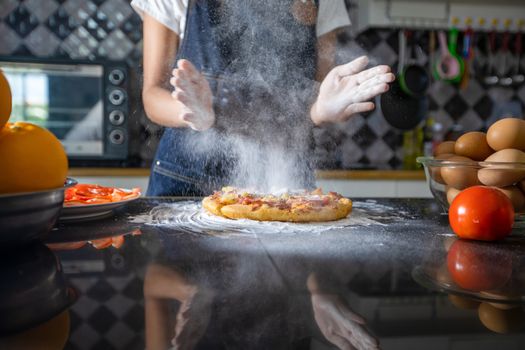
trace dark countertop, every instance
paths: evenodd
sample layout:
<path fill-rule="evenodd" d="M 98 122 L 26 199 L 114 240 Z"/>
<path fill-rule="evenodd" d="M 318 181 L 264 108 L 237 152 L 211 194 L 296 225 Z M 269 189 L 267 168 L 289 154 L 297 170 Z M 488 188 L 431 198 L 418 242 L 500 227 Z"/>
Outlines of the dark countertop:
<path fill-rule="evenodd" d="M 525 342 L 525 230 L 519 222 L 511 236 L 499 243 L 485 243 L 457 240 L 435 201 L 430 199 L 384 199 L 355 201 L 350 219 L 325 225 L 259 224 L 230 224 L 226 230 L 220 221 L 210 220 L 193 210 L 196 202 L 167 199 L 141 198 L 115 211 L 113 216 L 85 221 L 63 221 L 49 234 L 46 243 L 10 249 L 0 256 L 3 281 L 0 297 L 0 329 L 20 330 L 36 324 L 53 324 L 54 332 L 42 332 L 39 342 L 66 341 L 66 349 L 144 349 L 147 337 L 150 347 L 166 348 L 177 330 L 181 344 L 203 349 L 331 349 L 330 344 L 350 341 L 357 347 L 370 349 L 375 337 L 383 349 L 476 349 L 485 344 L 503 349 L 523 349 Z M 453 255 L 462 257 L 461 267 L 469 272 L 453 279 L 448 269 Z M 30 339 L 27 331 L 0 338 L 0 348 Z"/>
<path fill-rule="evenodd" d="M 352 170 L 346 169 L 319 169 L 315 171 L 317 179 L 353 180 L 425 180 L 425 175 L 423 170 L 397 170 L 375 169 L 368 170 L 356 169 Z M 150 168 L 104 168 L 82 167 L 75 167 L 69 169 L 68 175 L 73 177 L 78 176 L 85 176 L 102 177 L 106 176 L 141 177 L 149 177 L 150 173 Z"/>

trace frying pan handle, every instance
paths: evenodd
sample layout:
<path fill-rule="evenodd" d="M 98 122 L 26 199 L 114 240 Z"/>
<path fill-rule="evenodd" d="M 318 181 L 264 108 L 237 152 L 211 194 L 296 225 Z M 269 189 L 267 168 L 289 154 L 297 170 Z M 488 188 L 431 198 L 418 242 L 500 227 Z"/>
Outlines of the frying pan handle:
<path fill-rule="evenodd" d="M 474 33 L 473 32 L 472 28 L 469 27 L 465 32 L 464 34 L 463 43 L 463 49 L 462 56 L 467 59 L 470 59 L 472 55 L 472 42 Z"/>
<path fill-rule="evenodd" d="M 448 53 L 448 48 L 446 36 L 444 32 L 445 31 L 439 31 L 438 34 L 438 38 L 440 45 L 441 56 L 444 57 L 448 56 L 449 52 Z"/>
<path fill-rule="evenodd" d="M 399 32 L 398 36 L 399 46 L 399 54 L 398 52 L 399 57 L 398 70 L 398 74 L 402 74 L 404 70 L 406 57 L 406 37 L 405 32 L 402 28 Z"/>
<path fill-rule="evenodd" d="M 457 52 L 457 48 L 458 34 L 459 32 L 457 28 L 451 28 L 449 32 L 449 52 L 453 55 L 455 55 Z"/>

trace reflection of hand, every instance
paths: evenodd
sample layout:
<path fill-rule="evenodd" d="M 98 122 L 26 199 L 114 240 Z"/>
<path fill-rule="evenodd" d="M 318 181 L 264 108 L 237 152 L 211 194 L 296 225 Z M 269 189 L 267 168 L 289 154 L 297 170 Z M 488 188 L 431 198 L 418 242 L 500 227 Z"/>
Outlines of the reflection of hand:
<path fill-rule="evenodd" d="M 184 122 L 193 129 L 199 131 L 203 131 L 212 127 L 215 121 L 215 116 L 212 103 L 213 97 L 211 90 L 207 81 L 190 61 L 182 59 L 178 61 L 177 66 L 173 71 L 173 75 L 169 82 L 175 89 L 172 94 L 173 98 L 183 104 L 184 108 L 181 117 Z"/>
<path fill-rule="evenodd" d="M 319 94 L 317 100 L 313 106 L 311 112 L 311 117 L 315 124 L 321 124 L 325 122 L 341 122 L 345 121 L 354 114 L 369 111 L 374 108 L 374 103 L 368 101 L 381 93 L 388 91 L 388 83 L 394 81 L 395 77 L 391 71 L 389 66 L 383 65 L 364 70 L 368 63 L 368 59 L 365 55 L 346 64 L 335 67 L 328 74 L 321 84 Z"/>
<path fill-rule="evenodd" d="M 212 293 L 205 291 L 196 291 L 191 294 L 191 296 L 182 302 L 176 317 L 175 336 L 172 342 L 173 346 L 177 349 L 193 349 L 205 332 L 211 316 L 211 302 L 213 298 Z"/>
<path fill-rule="evenodd" d="M 378 343 L 376 339 L 370 335 L 364 327 L 365 320 L 360 316 L 351 311 L 343 300 L 338 295 L 322 294 L 312 294 L 312 301 L 315 319 L 323 335 L 332 343 L 342 349 L 378 349 Z"/>

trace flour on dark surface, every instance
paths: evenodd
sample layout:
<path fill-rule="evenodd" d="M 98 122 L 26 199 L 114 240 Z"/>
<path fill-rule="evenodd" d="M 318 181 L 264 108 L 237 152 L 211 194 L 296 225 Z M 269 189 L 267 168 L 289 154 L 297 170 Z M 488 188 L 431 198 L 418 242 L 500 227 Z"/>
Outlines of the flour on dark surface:
<path fill-rule="evenodd" d="M 199 202 L 191 201 L 183 201 L 174 203 L 158 205 L 145 214 L 133 216 L 128 219 L 132 222 L 158 226 L 164 226 L 190 233 L 215 235 L 226 237 L 233 235 L 269 235 L 273 234 L 288 235 L 302 234 L 306 233 L 317 234 L 338 229 L 376 225 L 383 226 L 402 220 L 406 214 L 385 205 L 378 204 L 373 201 L 354 202 L 353 210 L 347 218 L 336 221 L 316 223 L 261 222 L 247 219 L 233 220 L 215 216 L 208 213 L 204 210 Z"/>

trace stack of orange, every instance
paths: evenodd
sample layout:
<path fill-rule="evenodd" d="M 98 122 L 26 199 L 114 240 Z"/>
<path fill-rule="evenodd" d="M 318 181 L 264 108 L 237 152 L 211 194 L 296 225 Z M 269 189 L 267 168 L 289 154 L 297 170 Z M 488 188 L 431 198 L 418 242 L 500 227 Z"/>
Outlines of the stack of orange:
<path fill-rule="evenodd" d="M 67 177 L 68 163 L 66 153 L 58 139 L 46 129 L 30 123 L 22 122 L 8 123 L 12 106 L 12 98 L 8 81 L 0 70 L 0 194 L 37 191 L 62 187 Z"/>

